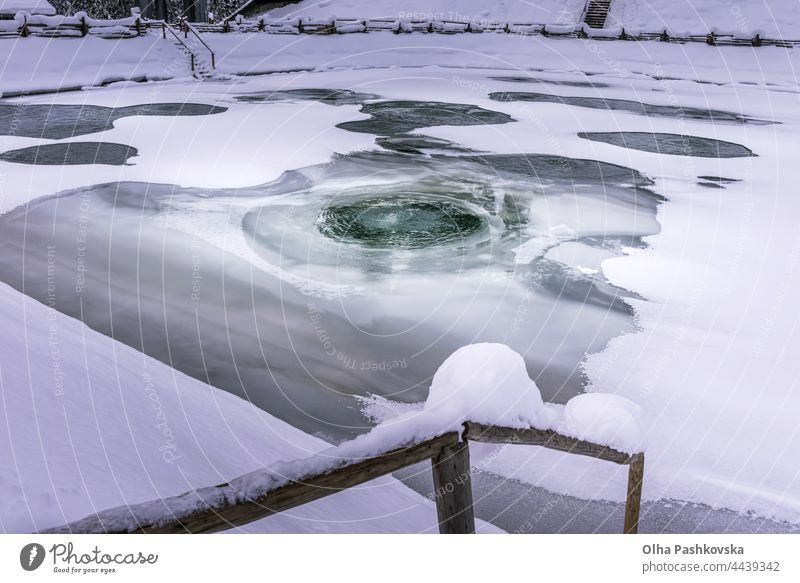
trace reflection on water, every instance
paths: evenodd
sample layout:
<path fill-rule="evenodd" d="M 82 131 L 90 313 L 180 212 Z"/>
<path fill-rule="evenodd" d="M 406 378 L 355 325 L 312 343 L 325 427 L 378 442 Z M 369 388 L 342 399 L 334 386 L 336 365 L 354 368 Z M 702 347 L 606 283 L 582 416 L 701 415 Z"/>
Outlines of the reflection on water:
<path fill-rule="evenodd" d="M 525 355 L 528 368 L 549 400 L 563 402 L 582 388 L 579 366 L 586 352 L 597 351 L 632 322 L 630 310 L 599 272 L 600 262 L 659 230 L 654 216 L 660 198 L 642 187 L 650 181 L 630 169 L 592 161 L 543 156 L 423 156 L 376 150 L 339 157 L 331 163 L 289 172 L 273 183 L 257 188 L 208 191 L 142 183 L 105 184 L 41 200 L 0 218 L 0 278 L 25 293 L 187 373 L 243 397 L 306 431 L 339 440 L 367 428 L 352 396 L 373 393 L 405 401 L 423 400 L 435 369 L 456 348 L 475 341 L 504 342 Z"/>

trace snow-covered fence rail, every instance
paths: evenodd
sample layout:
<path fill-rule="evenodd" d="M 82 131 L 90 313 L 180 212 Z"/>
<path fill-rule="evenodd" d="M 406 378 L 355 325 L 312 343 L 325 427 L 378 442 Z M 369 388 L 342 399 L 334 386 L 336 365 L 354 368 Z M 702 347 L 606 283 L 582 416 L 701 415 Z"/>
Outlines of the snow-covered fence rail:
<path fill-rule="evenodd" d="M 548 430 L 510 428 L 467 422 L 457 431 L 450 430 L 429 437 L 403 439 L 389 445 L 380 425 L 371 433 L 308 458 L 276 464 L 270 468 L 255 471 L 220 485 L 193 490 L 177 496 L 105 510 L 82 519 L 44 532 L 51 533 L 203 533 L 222 531 L 309 503 L 426 460 L 431 460 L 439 532 L 445 534 L 475 533 L 469 454 L 469 441 L 539 446 L 630 466 L 625 514 L 624 533 L 637 533 L 644 466 L 644 453 L 627 453 Z"/>
<path fill-rule="evenodd" d="M 738 37 L 734 34 L 717 32 L 712 30 L 705 34 L 689 34 L 669 31 L 665 29 L 652 31 L 632 31 L 618 26 L 602 29 L 592 28 L 584 23 L 572 25 L 561 25 L 521 22 L 473 22 L 441 20 L 437 19 L 421 20 L 382 18 L 338 18 L 331 20 L 300 18 L 268 20 L 263 17 L 248 19 L 238 16 L 233 19 L 214 24 L 202 23 L 192 23 L 201 33 L 227 33 L 231 32 L 281 34 L 343 34 L 375 32 L 443 34 L 478 33 L 493 33 L 580 39 L 637 41 L 651 40 L 678 43 L 700 42 L 712 45 L 771 46 L 791 47 L 800 44 L 800 39 L 795 40 L 762 38 L 759 34 L 749 37 Z"/>
<path fill-rule="evenodd" d="M 29 36 L 55 38 L 80 38 L 89 35 L 112 39 L 131 38 L 141 35 L 147 27 L 138 16 L 119 19 L 94 19 L 82 12 L 77 13 L 73 16 L 54 15 L 56 16 L 34 15 L 21 12 L 12 20 L 0 21 L 0 37 L 25 37 Z"/>

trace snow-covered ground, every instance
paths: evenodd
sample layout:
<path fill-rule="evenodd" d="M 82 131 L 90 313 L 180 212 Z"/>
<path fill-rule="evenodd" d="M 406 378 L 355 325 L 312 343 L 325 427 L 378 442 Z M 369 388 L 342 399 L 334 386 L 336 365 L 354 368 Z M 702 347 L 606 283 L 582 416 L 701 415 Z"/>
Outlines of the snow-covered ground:
<path fill-rule="evenodd" d="M 111 105 L 175 101 L 213 102 L 230 108 L 223 114 L 193 118 L 126 118 L 93 138 L 134 145 L 141 153 L 134 166 L 42 168 L 0 162 L 3 212 L 30 199 L 70 188 L 113 180 L 144 180 L 203 186 L 243 186 L 264 183 L 288 169 L 324 161 L 334 154 L 371 147 L 372 137 L 333 128 L 339 122 L 364 118 L 355 105 L 281 104 L 264 120 L 250 105 L 232 102 L 229 93 L 307 87 L 347 88 L 397 99 L 432 99 L 473 104 L 512 115 L 517 121 L 503 126 L 435 127 L 416 131 L 480 150 L 504 153 L 558 153 L 633 167 L 655 180 L 654 190 L 669 199 L 659 209 L 660 234 L 647 238 L 649 248 L 601 262 L 602 274 L 613 284 L 633 292 L 637 324 L 584 363 L 590 390 L 623 395 L 643 408 L 648 442 L 645 499 L 672 498 L 798 523 L 800 518 L 800 476 L 795 463 L 800 437 L 795 417 L 800 407 L 800 372 L 792 349 L 800 342 L 796 298 L 800 256 L 795 189 L 800 173 L 795 161 L 799 120 L 796 49 L 621 43 L 479 35 L 348 35 L 333 38 L 230 34 L 209 37 L 225 73 L 310 70 L 203 84 L 185 81 L 128 86 L 28 99 L 25 103 L 91 103 Z M 0 377 L 5 425 L 2 466 L 16 469 L 0 476 L 3 530 L 41 529 L 105 508 L 219 482 L 277 459 L 316 451 L 325 445 L 240 400 L 185 377 L 3 286 L 0 290 L 0 318 L 7 332 L 0 340 Z M 256 527 L 271 530 L 429 530 L 435 521 L 432 507 L 390 478 L 320 502 L 292 515 L 268 518 Z M 489 471 L 588 499 L 619 499 L 624 491 L 624 473 L 611 465 L 534 448 L 510 446 L 501 449 L 474 446 L 473 460 Z M 774 125 L 723 125 L 545 103 L 496 102 L 488 99 L 489 92 L 514 90 L 637 100 L 653 104 L 709 107 L 780 122 Z M 758 157 L 726 160 L 660 155 L 579 139 L 578 131 L 683 132 L 747 145 Z M 90 84 L 99 56 L 88 49 L 77 68 Z M 43 142 L 32 138 L 2 136 L 2 151 Z M 697 185 L 699 175 L 737 179 L 716 190 Z M 162 413 L 181 457 L 172 464 L 162 423 Z M 24 62 L 37 63 L 37 44 L 16 45 Z M 540 78 L 538 83 L 514 83 L 490 78 L 510 74 Z M 55 78 L 34 76 L 37 87 L 67 79 L 62 69 Z M 25 88 L 30 72 L 9 80 L 9 87 Z M 568 87 L 558 82 L 595 81 L 596 87 Z M 175 56 L 171 47 L 157 53 L 163 64 Z M 376 505 L 359 510 L 366 494 Z M 132 58 L 108 67 L 131 68 Z"/>
<path fill-rule="evenodd" d="M 745 1 L 729 0 L 613 0 L 606 26 L 619 25 L 633 31 L 657 31 L 666 29 L 671 34 L 680 36 L 688 34 L 705 34 L 711 31 L 748 38 L 759 34 L 764 38 L 775 38 L 793 40 L 800 39 L 800 4 L 792 0 L 749 0 Z"/>
<path fill-rule="evenodd" d="M 606 27 L 624 26 L 628 31 L 647 32 L 659 32 L 666 29 L 673 35 L 705 34 L 710 31 L 750 38 L 757 34 L 765 38 L 800 39 L 800 7 L 795 0 L 613 0 Z M 471 0 L 456 2 L 452 0 L 411 0 L 401 3 L 379 0 L 370 3 L 359 0 L 304 0 L 303 2 L 275 9 L 266 13 L 268 18 L 293 18 L 300 17 L 326 19 L 339 18 L 384 18 L 425 20 L 430 19 L 480 23 L 491 22 L 518 22 L 563 25 L 580 23 L 586 0 L 540 0 L 533 2 L 518 0 L 489 4 Z"/>
<path fill-rule="evenodd" d="M 409 0 L 401 3 L 384 0 L 365 2 L 361 0 L 305 0 L 297 4 L 292 4 L 269 11 L 266 16 L 270 18 L 292 18 L 299 17 L 327 19 L 336 18 L 387 18 L 413 20 L 446 20 L 462 22 L 512 22 L 570 24 L 577 22 L 585 4 L 584 0 L 538 0 L 534 3 L 523 0 L 507 0 L 496 3 L 483 3 L 472 0 L 457 2 L 450 0 Z"/>
<path fill-rule="evenodd" d="M 191 76 L 188 58 L 178 50 L 171 41 L 162 39 L 160 34 L 153 32 L 140 37 L 113 40 L 88 36 L 82 39 L 66 38 L 19 37 L 3 39 L 0 48 L 0 95 L 33 94 L 37 92 L 76 89 L 86 86 L 95 86 L 122 80 L 156 80 Z"/>

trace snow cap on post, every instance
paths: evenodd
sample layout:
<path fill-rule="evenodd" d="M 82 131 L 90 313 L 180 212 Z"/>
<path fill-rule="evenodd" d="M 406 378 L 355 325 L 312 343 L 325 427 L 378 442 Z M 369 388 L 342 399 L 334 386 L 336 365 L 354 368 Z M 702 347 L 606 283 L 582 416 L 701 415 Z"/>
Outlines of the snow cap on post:
<path fill-rule="evenodd" d="M 544 407 L 539 389 L 528 375 L 524 360 L 519 354 L 504 344 L 490 343 L 480 343 L 464 346 L 453 353 L 440 367 L 434 376 L 424 411 L 453 421 L 464 420 L 519 428 L 532 426 Z"/>

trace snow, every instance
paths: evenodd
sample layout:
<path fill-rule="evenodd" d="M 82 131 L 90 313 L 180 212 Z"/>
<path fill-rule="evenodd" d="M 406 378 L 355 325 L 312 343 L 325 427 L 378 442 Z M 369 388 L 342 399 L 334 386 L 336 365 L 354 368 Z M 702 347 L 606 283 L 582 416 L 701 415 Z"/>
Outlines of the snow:
<path fill-rule="evenodd" d="M 619 450 L 632 452 L 645 450 L 642 438 L 645 428 L 642 409 L 629 399 L 611 394 L 590 393 L 575 396 L 566 403 L 564 410 L 564 424 L 562 430 L 565 434 L 590 442 L 611 446 Z"/>
<path fill-rule="evenodd" d="M 751 38 L 759 33 L 764 38 L 800 40 L 800 4 L 794 0 L 749 0 L 745 2 L 736 2 L 730 0 L 651 0 L 644 2 L 637 0 L 613 0 L 606 26 L 615 23 L 629 31 L 640 31 L 657 32 L 665 29 L 672 35 L 706 34 L 712 30 L 721 34 L 732 34 L 738 37 Z"/>
<path fill-rule="evenodd" d="M 574 74 L 581 80 L 585 74 L 615 77 L 628 83 L 647 78 L 674 79 L 670 86 L 685 80 L 719 83 L 764 83 L 766 77 L 770 82 L 796 91 L 795 71 L 800 57 L 798 51 L 777 47 L 746 48 L 734 47 L 735 53 L 723 47 L 710 47 L 703 43 L 690 43 L 678 46 L 656 41 L 611 42 L 508 34 L 391 34 L 378 32 L 365 35 L 306 35 L 288 40 L 282 35 L 260 34 L 209 34 L 204 37 L 217 55 L 219 72 L 241 75 L 294 71 L 351 71 L 357 68 L 413 67 L 419 69 L 435 66 L 464 70 L 475 69 L 507 70 L 536 76 L 529 71 L 545 71 Z M 663 86 L 658 93 L 647 87 L 648 97 L 668 103 L 670 95 L 663 95 Z M 506 90 L 527 90 L 523 85 L 504 86 Z M 342 78 L 345 85 L 349 80 L 349 74 Z M 628 91 L 622 98 L 632 98 Z"/>
<path fill-rule="evenodd" d="M 0 418 L 5 429 L 0 435 L 0 465 L 5 469 L 0 479 L 0 528 L 5 532 L 28 532 L 56 526 L 114 506 L 139 503 L 226 481 L 264 466 L 282 468 L 280 460 L 302 458 L 329 448 L 326 443 L 289 426 L 239 398 L 188 377 L 155 360 L 110 339 L 2 284 L 0 288 L 0 318 L 6 331 L 17 330 L 21 336 L 6 333 L 0 336 Z M 429 532 L 437 530 L 434 505 L 388 476 L 300 508 L 253 523 L 244 529 L 251 532 Z M 481 524 L 486 531 L 496 530 Z"/>
<path fill-rule="evenodd" d="M 499 128 L 453 127 L 426 128 L 417 132 L 485 151 L 560 153 L 634 167 L 655 180 L 654 190 L 669 199 L 658 209 L 659 234 L 647 238 L 648 247 L 614 259 L 557 236 L 547 243 L 547 257 L 632 292 L 637 324 L 585 361 L 590 392 L 562 409 L 564 430 L 596 440 L 632 439 L 639 415 L 597 393 L 624 396 L 642 409 L 647 452 L 644 499 L 673 498 L 800 523 L 800 483 L 795 467 L 800 435 L 795 417 L 800 405 L 795 347 L 800 341 L 796 303 L 800 254 L 795 187 L 800 177 L 793 145 L 800 127 L 797 99 L 798 50 L 586 41 L 505 35 L 376 35 L 285 37 L 278 35 L 205 35 L 220 58 L 220 69 L 229 73 L 285 72 L 237 81 L 242 92 L 293 87 L 350 87 L 394 98 L 454 100 L 508 113 L 519 121 Z M 46 308 L 2 287 L 2 320 L 6 330 L 30 331 L 24 344 L 7 333 L 1 341 L 4 414 L 13 428 L 14 448 L 0 447 L 2 466 L 15 469 L 1 477 L 3 530 L 33 530 L 80 517 L 92 511 L 212 484 L 297 453 L 299 458 L 327 446 L 220 392 L 185 378 L 58 315 L 57 319 L 70 400 L 54 396 Z M 334 151 L 368 147 L 369 137 L 340 134 L 333 124 L 363 117 L 355 106 L 279 104 L 281 122 L 267 129 L 252 126 L 247 109 L 227 101 L 228 85 L 174 82 L 34 98 L 25 102 L 146 103 L 148 95 L 226 104 L 228 113 L 199 119 L 126 118 L 102 138 L 138 147 L 141 156 L 133 167 L 49 169 L 2 164 L 4 188 L 2 210 L 62 189 L 117 179 L 148 179 L 185 184 L 235 186 L 261 183 L 289 168 L 326 160 Z M 150 36 L 122 41 L 19 39 L 3 41 L 2 92 L 89 84 L 113 78 L 188 76 L 186 61 L 172 46 Z M 494 472 L 569 494 L 594 499 L 620 499 L 625 490 L 625 467 L 522 445 L 488 449 L 473 443 L 473 461 Z M 487 100 L 490 91 L 514 89 L 725 109 L 782 123 L 768 126 L 718 125 L 551 104 L 500 103 Z M 730 141 L 750 147 L 759 157 L 745 160 L 688 159 L 633 151 L 578 139 L 579 131 L 676 131 Z M 657 5 L 664 24 L 704 34 L 709 25 L 736 28 L 736 16 L 726 2 L 709 18 L 697 18 L 698 4 L 614 0 L 612 14 L 625 14 L 626 23 L 653 26 L 645 11 Z M 158 395 L 181 442 L 186 480 L 161 458 L 161 438 L 156 431 L 128 431 L 126 427 L 148 427 L 149 404 L 142 401 L 141 363 L 157 381 Z M 751 27 L 795 37 L 797 3 L 739 3 Z M 400 501 L 386 511 L 404 524 L 366 521 L 357 528 L 421 529 L 407 492 L 395 494 L 396 483 L 380 483 L 374 502 Z M 268 518 L 285 529 L 322 529 L 322 516 L 342 516 L 360 505 L 344 493 L 315 508 L 309 525 L 291 515 Z M 742 180 L 715 191 L 696 186 L 702 174 Z M 525 85 L 489 79 L 508 73 L 545 79 L 542 83 Z M 586 81 L 585 72 L 609 88 L 558 87 L 558 81 Z M 3 136 L 2 150 L 35 145 L 35 139 Z M 259 140 L 259 155 L 238 149 L 235 144 Z M 611 209 L 605 210 L 582 220 L 616 220 Z M 384 425 L 398 419 L 373 402 Z M 265 429 L 284 445 L 274 447 L 263 439 Z M 282 123 L 302 113 L 309 125 Z M 85 415 L 96 401 L 105 416 Z M 78 428 L 79 445 L 73 452 L 69 435 Z M 569 227 L 569 209 L 547 209 L 562 213 Z M 39 441 L 39 426 L 53 431 Z M 188 134 L 189 146 L 173 137 Z M 469 401 L 480 396 L 470 385 Z M 236 171 L 218 172 L 230 163 Z M 401 414 L 420 416 L 419 408 Z"/>
<path fill-rule="evenodd" d="M 542 397 L 534 381 L 529 378 L 523 358 L 506 345 L 494 343 L 479 343 L 465 346 L 453 353 L 435 373 L 423 413 L 458 420 L 468 419 L 482 423 L 518 427 L 534 426 L 543 409 Z"/>
<path fill-rule="evenodd" d="M 173 44 L 156 34 L 149 34 L 138 37 L 116 40 L 104 39 L 91 36 L 79 39 L 61 38 L 16 37 L 2 40 L 3 51 L 0 51 L 0 94 L 7 97 L 11 94 L 72 89 L 130 79 L 167 79 L 175 77 L 187 77 L 191 75 L 188 60 Z"/>
<path fill-rule="evenodd" d="M 56 11 L 50 3 L 45 0 L 0 0 L 0 14 L 15 14 L 18 12 L 24 12 L 31 14 L 55 15 Z"/>
<path fill-rule="evenodd" d="M 472 0 L 456 2 L 452 0 L 409 0 L 399 3 L 388 0 L 375 0 L 367 3 L 362 0 L 333 0 L 329 2 L 320 2 L 316 0 L 305 0 L 298 4 L 294 4 L 271 10 L 264 15 L 268 18 L 294 18 L 298 17 L 331 20 L 338 18 L 386 18 L 410 20 L 442 20 L 479 23 L 512 21 L 514 22 L 571 24 L 577 21 L 583 10 L 584 0 L 538 0 L 534 3 L 523 0 L 507 0 L 503 2 L 489 5 Z"/>

